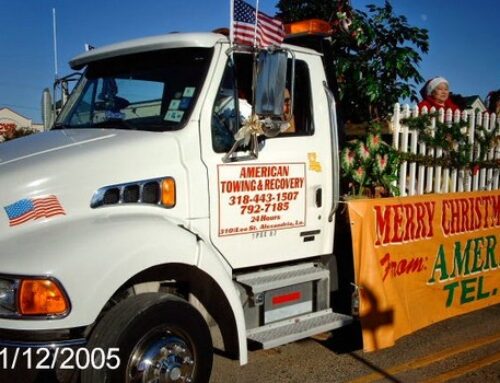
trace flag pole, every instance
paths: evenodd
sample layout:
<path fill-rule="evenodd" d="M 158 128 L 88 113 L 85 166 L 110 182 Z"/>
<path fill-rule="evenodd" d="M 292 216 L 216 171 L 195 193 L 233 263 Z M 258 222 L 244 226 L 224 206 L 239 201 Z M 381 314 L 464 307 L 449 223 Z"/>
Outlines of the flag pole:
<path fill-rule="evenodd" d="M 53 42 L 54 56 L 55 76 L 56 81 L 58 78 L 58 66 L 57 47 L 57 39 L 56 20 L 56 9 L 54 8 L 52 9 L 53 19 Z"/>
<path fill-rule="evenodd" d="M 234 37 L 234 0 L 230 0 L 230 37 L 229 35 L 230 41 L 230 45 L 233 45 Z"/>
<path fill-rule="evenodd" d="M 258 46 L 257 45 L 257 38 L 258 20 L 259 4 L 259 0 L 256 0 L 256 7 L 255 22 L 254 39 L 254 47 Z"/>

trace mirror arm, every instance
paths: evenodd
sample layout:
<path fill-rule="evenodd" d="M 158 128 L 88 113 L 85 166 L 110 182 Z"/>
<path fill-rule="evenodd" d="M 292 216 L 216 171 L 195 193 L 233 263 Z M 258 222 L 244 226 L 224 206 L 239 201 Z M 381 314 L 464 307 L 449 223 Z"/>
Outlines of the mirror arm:
<path fill-rule="evenodd" d="M 333 217 L 337 211 L 340 199 L 340 162 L 339 155 L 338 132 L 337 123 L 336 106 L 336 102 L 333 94 L 325 81 L 323 84 L 327 97 L 329 107 L 330 127 L 331 148 L 332 156 L 332 177 L 333 181 L 332 190 L 333 197 L 332 206 L 328 218 L 329 223 L 333 221 Z"/>
<path fill-rule="evenodd" d="M 259 150 L 258 138 L 257 134 L 253 134 L 252 136 L 251 155 L 253 157 L 256 159 L 258 158 Z"/>
<path fill-rule="evenodd" d="M 258 138 L 256 134 L 252 134 L 251 141 L 250 140 L 251 147 L 248 155 L 238 156 L 234 155 L 237 149 L 244 140 L 244 139 L 236 141 L 233 145 L 231 149 L 223 156 L 222 161 L 224 163 L 229 163 L 237 161 L 250 160 L 258 159 L 258 151 L 259 153 L 258 144 Z"/>
<path fill-rule="evenodd" d="M 296 59 L 295 54 L 292 50 L 288 49 L 284 49 L 287 51 L 291 54 L 292 58 L 291 79 L 290 101 L 290 112 L 291 110 L 290 117 L 290 122 L 293 118 L 294 104 L 295 84 L 295 61 Z"/>
<path fill-rule="evenodd" d="M 227 52 L 229 59 L 230 60 L 232 65 L 233 79 L 233 87 L 234 91 L 233 94 L 234 100 L 235 114 L 238 126 L 241 126 L 241 117 L 239 109 L 239 103 L 238 84 L 237 79 L 236 66 L 234 60 L 234 49 L 230 48 Z"/>
<path fill-rule="evenodd" d="M 60 98 L 61 104 L 60 108 L 62 108 L 69 98 L 70 94 L 69 87 L 68 83 L 73 82 L 79 82 L 83 75 L 81 72 L 74 72 L 70 74 L 60 78 L 56 78 L 53 84 L 53 97 L 54 95 L 53 104 L 53 108 L 52 106 L 54 117 L 54 122 L 58 114 L 57 111 L 57 98 L 58 90 L 60 87 L 61 100 Z"/>
<path fill-rule="evenodd" d="M 235 153 L 237 148 L 239 147 L 240 143 L 243 140 L 238 140 L 240 141 L 235 141 L 233 145 L 229 151 L 223 156 L 222 161 L 223 163 L 227 163 L 235 161 L 234 160 L 233 154 Z"/>

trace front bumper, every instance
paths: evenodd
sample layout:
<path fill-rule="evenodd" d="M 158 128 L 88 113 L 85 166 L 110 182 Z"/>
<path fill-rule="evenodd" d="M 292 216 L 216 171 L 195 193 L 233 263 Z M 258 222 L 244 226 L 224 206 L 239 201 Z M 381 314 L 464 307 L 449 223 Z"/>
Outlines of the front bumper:
<path fill-rule="evenodd" d="M 73 374 L 77 373 L 76 368 L 69 371 L 62 371 L 58 369 L 61 362 L 61 350 L 71 349 L 74 351 L 86 346 L 87 339 L 82 336 L 82 331 L 76 330 L 46 331 L 36 331 L 0 330 L 0 382 L 17 382 L 21 383 L 38 382 L 63 382 L 70 381 Z M 58 356 L 54 362 L 54 356 Z"/>
<path fill-rule="evenodd" d="M 23 330 L 8 330 L 0 329 L 0 347 L 38 348 L 76 347 L 85 345 L 87 341 L 83 334 L 83 329 L 73 329 L 49 331 Z"/>

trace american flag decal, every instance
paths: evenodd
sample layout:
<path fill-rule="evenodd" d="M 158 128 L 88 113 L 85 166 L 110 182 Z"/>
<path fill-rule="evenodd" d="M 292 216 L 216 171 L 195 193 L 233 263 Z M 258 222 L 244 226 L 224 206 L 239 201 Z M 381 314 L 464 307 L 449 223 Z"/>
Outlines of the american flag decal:
<path fill-rule="evenodd" d="M 35 198 L 23 199 L 4 207 L 5 210 L 9 219 L 9 223 L 10 227 L 22 224 L 30 220 L 35 220 L 41 218 L 47 218 L 58 215 L 66 215 L 65 212 L 56 196 L 51 195 L 51 196 Z"/>

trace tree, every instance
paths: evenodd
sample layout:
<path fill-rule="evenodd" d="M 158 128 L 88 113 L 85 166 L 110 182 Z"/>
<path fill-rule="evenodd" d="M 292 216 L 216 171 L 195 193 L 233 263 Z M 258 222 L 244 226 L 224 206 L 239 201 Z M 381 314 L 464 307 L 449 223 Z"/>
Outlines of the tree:
<path fill-rule="evenodd" d="M 341 11 L 344 6 L 345 1 L 331 0 L 312 0 L 308 1 L 298 0 L 279 0 L 277 6 L 280 11 L 277 16 L 285 22 L 289 22 L 314 18 L 320 18 L 326 21 L 331 21 L 336 18 L 336 14 Z"/>
<path fill-rule="evenodd" d="M 13 129 L 5 130 L 0 129 L 0 143 L 21 137 L 37 133 L 38 131 L 34 129 L 27 127 L 16 127 L 15 124 L 11 124 L 15 127 Z"/>
<path fill-rule="evenodd" d="M 421 60 L 420 53 L 427 53 L 429 47 L 427 30 L 410 26 L 406 17 L 395 15 L 392 6 L 387 0 L 383 6 L 367 5 L 367 12 L 352 9 L 346 0 L 280 0 L 277 5 L 279 11 L 278 16 L 285 22 L 289 22 L 311 18 L 319 18 L 329 21 L 332 26 L 331 42 L 333 50 L 338 83 L 339 104 L 345 120 L 359 122 L 385 118 L 392 110 L 394 104 L 401 98 L 418 99 L 416 85 L 424 81 L 418 71 L 418 65 Z"/>

